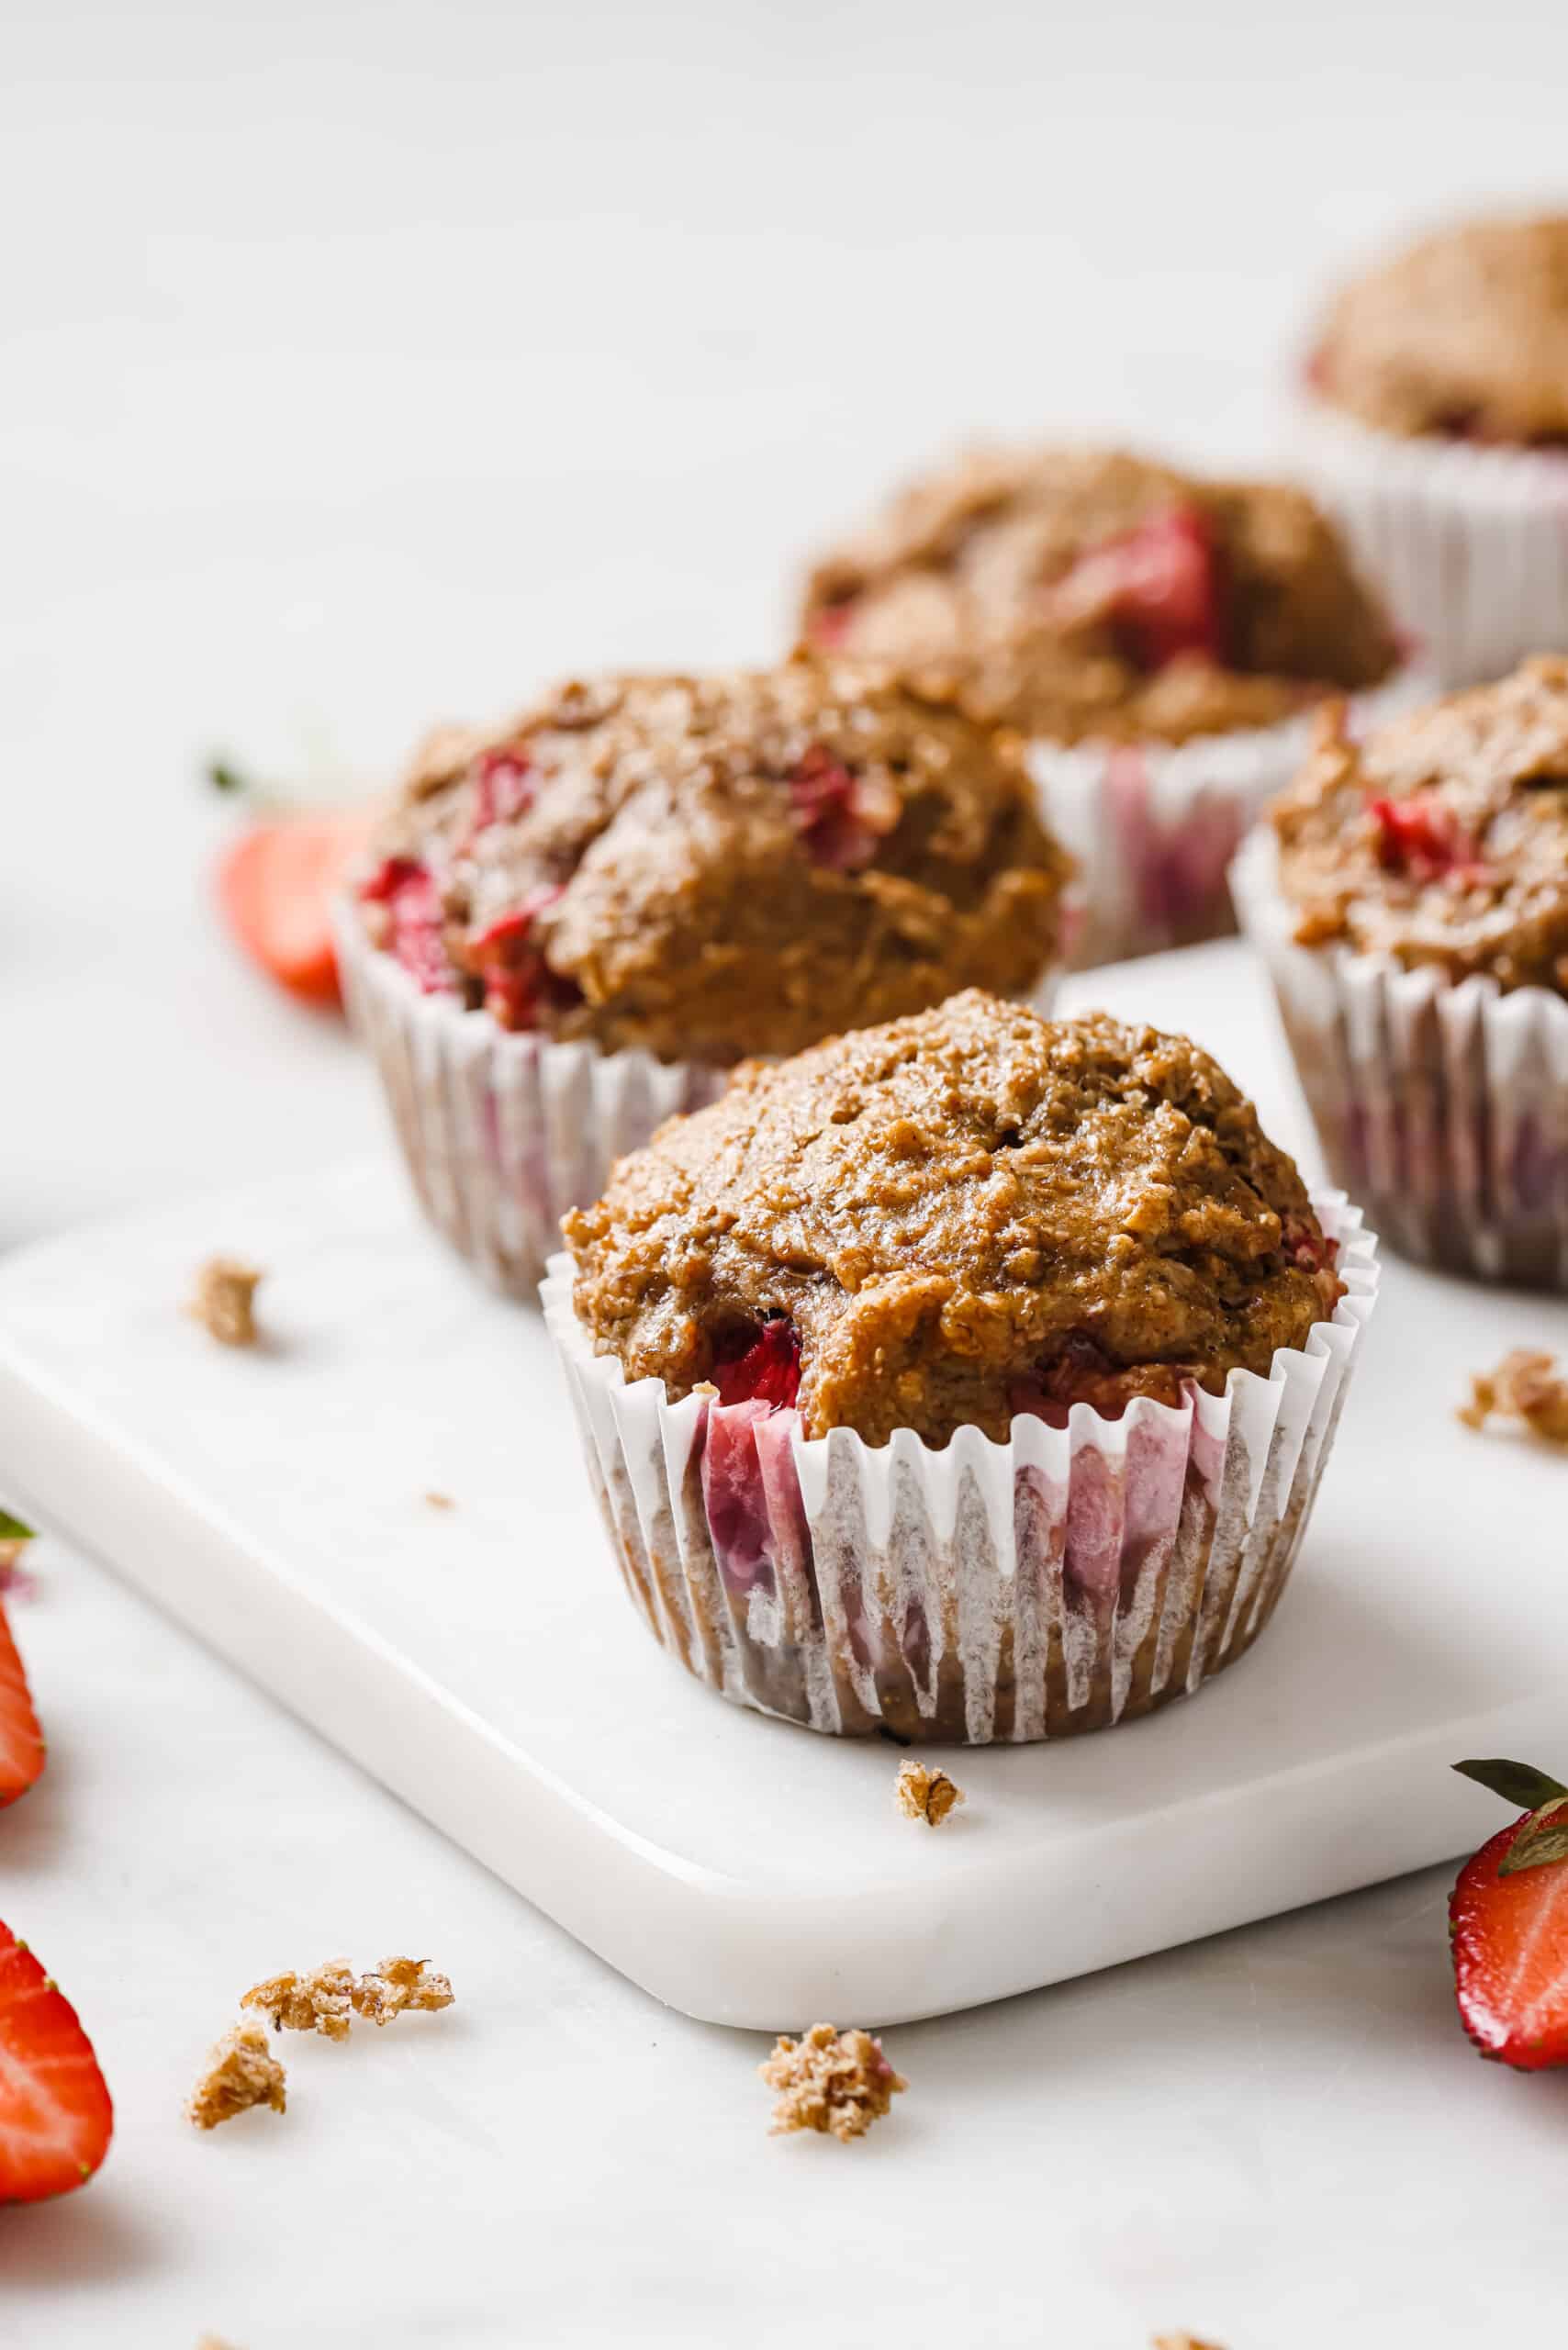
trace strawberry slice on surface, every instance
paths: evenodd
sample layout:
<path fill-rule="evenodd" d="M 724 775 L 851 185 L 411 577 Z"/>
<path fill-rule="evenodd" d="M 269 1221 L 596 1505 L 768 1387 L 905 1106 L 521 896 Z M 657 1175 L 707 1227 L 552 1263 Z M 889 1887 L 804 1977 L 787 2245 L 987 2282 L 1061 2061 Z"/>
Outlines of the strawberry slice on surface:
<path fill-rule="evenodd" d="M 1457 2004 L 1466 2031 L 1483 2055 L 1525 2071 L 1568 2065 L 1568 1786 L 1527 1766 L 1501 1761 L 1458 1763 L 1455 1768 L 1513 1802 L 1526 1801 L 1532 1807 L 1491 1839 L 1462 1869 L 1450 1901 L 1450 1921 Z"/>
<path fill-rule="evenodd" d="M 331 901 L 369 835 L 375 811 L 355 808 L 318 815 L 286 818 L 253 824 L 225 850 L 217 871 L 218 896 L 230 929 L 252 960 L 302 1002 L 331 1006 L 342 1000 L 329 915 Z"/>
<path fill-rule="evenodd" d="M 19 1657 L 4 1610 L 0 1606 L 0 1808 L 16 1800 L 36 1782 L 45 1766 L 45 1747 Z"/>
<path fill-rule="evenodd" d="M 0 1923 L 0 2204 L 36 2202 L 79 2187 L 97 2170 L 107 2150 L 113 2129 L 113 2107 L 97 2060 L 74 2010 L 24 1942 Z"/>

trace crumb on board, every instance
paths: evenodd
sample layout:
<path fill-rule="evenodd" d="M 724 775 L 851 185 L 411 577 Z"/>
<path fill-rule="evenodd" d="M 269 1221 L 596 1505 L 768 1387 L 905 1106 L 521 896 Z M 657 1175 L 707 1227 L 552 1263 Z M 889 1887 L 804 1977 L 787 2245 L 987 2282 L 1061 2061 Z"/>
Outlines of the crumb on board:
<path fill-rule="evenodd" d="M 1492 1373 L 1473 1375 L 1471 1400 L 1457 1414 L 1462 1422 L 1473 1428 L 1482 1429 L 1490 1417 L 1515 1420 L 1546 1441 L 1568 1446 L 1568 1381 L 1561 1374 L 1555 1355 L 1543 1351 L 1518 1348 L 1505 1356 Z"/>
<path fill-rule="evenodd" d="M 362 2018 L 381 2027 L 404 2011 L 435 2012 L 453 2005 L 454 1996 L 448 1977 L 431 1968 L 427 1961 L 398 1957 L 384 1959 L 376 1970 L 359 1978 L 352 1994 L 354 2009 Z"/>
<path fill-rule="evenodd" d="M 196 2127 L 207 2131 L 255 2106 L 265 2105 L 280 2114 L 286 2110 L 285 2068 L 273 2055 L 262 2027 L 244 2023 L 234 2026 L 212 2049 L 207 2070 L 194 2089 L 185 2108 L 188 2120 Z"/>
<path fill-rule="evenodd" d="M 1153 2338 L 1152 2350 L 1218 2350 L 1217 2344 L 1182 2331 L 1159 2335 Z"/>
<path fill-rule="evenodd" d="M 922 1819 L 934 1828 L 967 1799 L 962 1789 L 942 1770 L 932 1771 L 920 1762 L 911 1759 L 901 1763 L 896 1786 L 896 1798 L 900 1810 L 910 1819 Z"/>
<path fill-rule="evenodd" d="M 438 1511 L 450 1511 L 455 1506 L 451 1495 L 438 1490 L 429 1490 L 423 1494 L 424 1501 L 430 1507 Z"/>
<path fill-rule="evenodd" d="M 404 2011 L 437 2011 L 454 2003 L 450 1980 L 421 1960 L 396 1957 L 384 1960 L 375 1971 L 357 1977 L 344 1960 L 330 1962 L 307 1974 L 286 1972 L 255 1985 L 241 1997 L 241 2006 L 263 2012 L 275 2031 L 315 2031 L 333 2041 L 348 2038 L 353 2014 L 381 2027 Z"/>
<path fill-rule="evenodd" d="M 254 1986 L 241 1996 L 241 2007 L 262 2011 L 275 2031 L 315 2031 L 333 2041 L 349 2037 L 355 1979 L 346 1962 L 337 1960 L 306 1974 L 286 1971 Z"/>
<path fill-rule="evenodd" d="M 876 2036 L 857 2028 L 840 2032 L 829 2024 L 817 2024 L 798 2041 L 782 2036 L 759 2071 L 766 2083 L 778 2093 L 773 2111 L 770 2135 L 806 2130 L 830 2133 L 845 2143 L 865 2133 L 872 2122 L 889 2112 L 892 2096 L 909 2086 L 890 2065 Z"/>
<path fill-rule="evenodd" d="M 247 1347 L 255 1344 L 258 1335 L 253 1304 L 255 1292 L 263 1276 L 261 1270 L 240 1259 L 219 1254 L 207 1259 L 197 1270 L 190 1311 L 215 1339 L 229 1347 Z"/>

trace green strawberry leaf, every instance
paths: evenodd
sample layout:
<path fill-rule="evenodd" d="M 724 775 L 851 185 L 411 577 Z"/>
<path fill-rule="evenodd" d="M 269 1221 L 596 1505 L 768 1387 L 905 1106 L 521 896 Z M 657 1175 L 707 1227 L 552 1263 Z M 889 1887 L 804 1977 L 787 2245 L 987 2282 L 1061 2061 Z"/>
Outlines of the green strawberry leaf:
<path fill-rule="evenodd" d="M 1558 1798 L 1568 1796 L 1568 1786 L 1531 1766 L 1502 1759 L 1461 1761 L 1452 1766 L 1455 1771 L 1487 1788 L 1518 1809 L 1534 1811 Z"/>
<path fill-rule="evenodd" d="M 1568 1859 L 1568 1817 L 1564 1813 L 1564 1802 L 1561 1799 L 1540 1809 L 1516 1837 L 1498 1866 L 1499 1877 Z"/>
<path fill-rule="evenodd" d="M 27 1541 L 35 1539 L 34 1529 L 14 1515 L 0 1506 L 0 1541 Z"/>
<path fill-rule="evenodd" d="M 205 778 L 212 788 L 222 793 L 238 796 L 246 795 L 252 789 L 251 780 L 234 765 L 220 757 L 213 757 L 205 767 Z"/>

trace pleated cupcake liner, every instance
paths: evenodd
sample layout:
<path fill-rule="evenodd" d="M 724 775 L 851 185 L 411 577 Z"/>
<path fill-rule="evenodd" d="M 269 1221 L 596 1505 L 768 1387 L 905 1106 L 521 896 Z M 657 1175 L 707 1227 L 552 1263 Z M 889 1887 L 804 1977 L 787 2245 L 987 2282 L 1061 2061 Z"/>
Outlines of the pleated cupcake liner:
<path fill-rule="evenodd" d="M 668 1115 L 701 1106 L 722 1091 L 729 1072 L 697 1063 L 665 1063 L 641 1047 L 607 1053 L 591 1045 L 506 1031 L 483 1011 L 468 1011 L 448 997 L 424 993 L 393 957 L 371 945 L 355 907 L 344 903 L 334 916 L 338 958 L 349 1015 L 377 1067 L 409 1177 L 428 1219 L 470 1265 L 504 1292 L 532 1304 L 548 1258 L 560 1245 L 560 1219 L 568 1208 L 592 1203 L 602 1192 L 615 1159 L 642 1145 Z"/>
<path fill-rule="evenodd" d="M 1139 1398 L 1115 1421 L 1078 1404 L 1063 1429 L 1021 1415 L 1004 1444 L 965 1427 L 941 1450 L 904 1429 L 874 1449 L 847 1429 L 806 1440 L 798 1412 L 751 1402 L 722 1406 L 711 1386 L 673 1401 L 660 1380 L 626 1381 L 615 1358 L 598 1354 L 573 1308 L 571 1260 L 556 1258 L 542 1288 L 546 1321 L 560 1351 L 608 1536 L 633 1603 L 655 1639 L 690 1673 L 735 1703 L 835 1736 L 887 1730 L 919 1740 L 1033 1742 L 1104 1728 L 1187 1695 L 1248 1650 L 1274 1612 L 1298 1550 L 1377 1289 L 1376 1240 L 1337 1192 L 1314 1202 L 1327 1234 L 1337 1241 L 1347 1295 L 1301 1349 L 1277 1350 L 1268 1377 L 1236 1371 L 1218 1397 L 1192 1387 L 1176 1408 Z"/>
<path fill-rule="evenodd" d="M 1414 638 L 1416 657 L 1446 687 L 1478 683 L 1499 677 L 1531 654 L 1568 650 L 1568 453 L 1484 446 L 1432 436 L 1406 438 L 1378 431 L 1314 400 L 1299 406 L 1291 436 L 1292 468 L 1341 527 L 1366 575 L 1381 588 L 1398 623 Z"/>
<path fill-rule="evenodd" d="M 1454 980 L 1432 967 L 1405 968 L 1392 957 L 1294 943 L 1297 916 L 1278 888 L 1278 846 L 1271 832 L 1260 828 L 1246 844 L 1232 872 L 1243 927 L 1267 966 L 1330 1176 L 1354 1192 L 1390 1245 L 1407 1257 L 1484 1280 L 1568 1288 L 1568 1001 L 1541 987 L 1505 991 L 1489 977 Z"/>
<path fill-rule="evenodd" d="M 1291 781 L 1309 746 L 1314 718 L 1307 711 L 1268 728 L 1238 730 L 1178 744 L 1089 743 L 1069 746 L 1036 738 L 1028 746 L 1028 763 L 1044 822 L 1080 863 L 1077 895 L 1083 910 L 1069 959 L 1078 968 L 1231 934 L 1237 926 L 1226 876 L 1238 846 L 1266 803 Z M 1356 730 L 1367 730 L 1414 706 L 1430 691 L 1430 680 L 1409 669 L 1351 701 Z"/>

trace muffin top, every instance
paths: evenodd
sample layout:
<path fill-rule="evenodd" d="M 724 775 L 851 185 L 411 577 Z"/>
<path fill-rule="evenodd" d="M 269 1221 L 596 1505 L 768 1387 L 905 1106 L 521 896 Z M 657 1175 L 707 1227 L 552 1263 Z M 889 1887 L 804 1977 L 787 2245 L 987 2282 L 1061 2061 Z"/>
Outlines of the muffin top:
<path fill-rule="evenodd" d="M 1058 1024 L 972 990 L 925 1013 L 833 1039 L 780 1064 L 745 1066 L 712 1107 L 665 1124 L 647 1147 L 619 1163 L 603 1200 L 566 1218 L 577 1313 L 599 1350 L 618 1357 L 629 1379 L 657 1376 L 677 1397 L 711 1380 L 722 1402 L 798 1403 L 808 1436 L 846 1426 L 877 1445 L 903 1426 L 938 1446 L 969 1424 L 1001 1440 L 1020 1411 L 1061 1424 L 1076 1400 L 1114 1415 L 1139 1394 L 1176 1404 L 1188 1379 L 1217 1393 L 1237 1366 L 1267 1373 L 1276 1347 L 1299 1346 L 1340 1294 L 1332 1256 L 1292 1161 L 1261 1134 L 1254 1109 L 1207 1055 L 1186 1040 L 1096 1015 Z"/>
<path fill-rule="evenodd" d="M 1394 636 L 1330 525 L 1304 494 L 1286 486 L 1200 481 L 1128 453 L 1047 449 L 977 453 L 908 487 L 873 524 L 820 562 L 809 582 L 802 623 L 807 643 L 893 662 L 924 690 L 955 698 L 966 711 L 1056 741 L 1155 739 L 1170 742 L 1280 722 L 1327 688 L 1359 689 L 1383 680 L 1397 662 Z"/>
<path fill-rule="evenodd" d="M 1054 949 L 1068 860 L 1039 825 L 1017 744 L 875 674 L 843 664 L 796 661 L 777 671 L 707 677 L 637 677 L 567 684 L 510 726 L 488 734 L 445 731 L 424 746 L 382 832 L 359 893 L 370 934 L 427 989 L 486 1009 L 505 1027 L 724 1066 L 746 1053 L 789 1053 L 857 1019 L 897 1016 L 970 982 L 1017 992 L 1034 987 Z"/>
<path fill-rule="evenodd" d="M 1348 739 L 1342 712 L 1324 712 L 1316 746 L 1300 777 L 1271 811 L 1280 845 L 1280 886 L 1299 915 L 1295 936 L 1305 945 L 1338 943 L 1413 965 L 1439 964 L 1454 978 L 1490 973 L 1506 990 L 1534 984 L 1568 994 L 1568 659 L 1540 656 L 1494 685 L 1454 694 L 1382 729 L 1361 746 Z"/>
<path fill-rule="evenodd" d="M 1435 434 L 1503 443 L 1548 445 L 1568 439 L 1568 217 L 1483 220 L 1433 234 L 1346 286 L 1327 314 L 1308 372 L 1322 397 L 1381 431 L 1406 436 Z"/>

